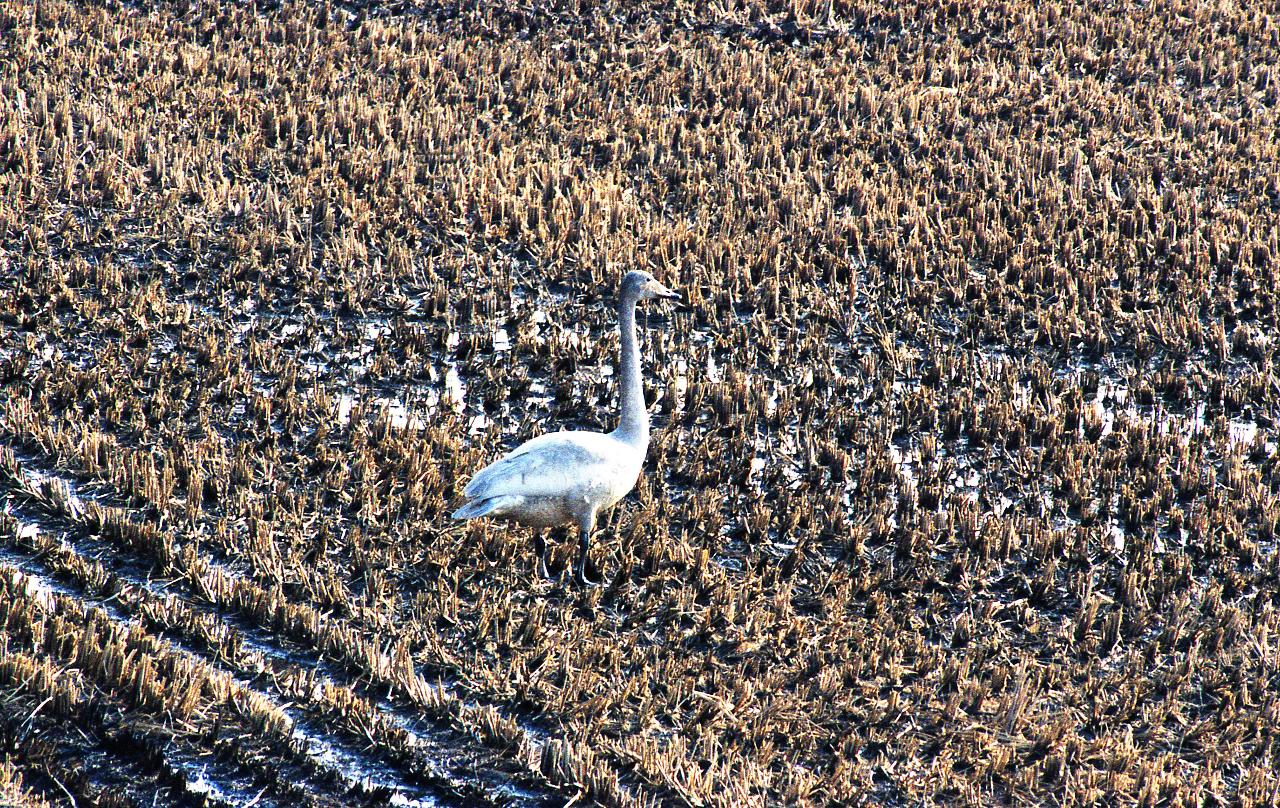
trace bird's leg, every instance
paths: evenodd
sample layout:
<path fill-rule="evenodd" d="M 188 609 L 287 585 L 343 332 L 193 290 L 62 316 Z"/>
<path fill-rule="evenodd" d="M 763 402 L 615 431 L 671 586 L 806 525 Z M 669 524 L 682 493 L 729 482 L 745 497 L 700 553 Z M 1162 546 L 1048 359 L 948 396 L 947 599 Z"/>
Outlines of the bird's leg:
<path fill-rule="evenodd" d="M 544 534 L 541 529 L 534 529 L 535 549 L 537 554 L 536 569 L 537 574 L 544 579 L 549 579 L 550 575 L 546 563 L 547 546 Z"/>
<path fill-rule="evenodd" d="M 592 509 L 585 512 L 579 519 L 579 529 L 580 555 L 577 567 L 578 579 L 585 586 L 596 586 L 601 582 L 588 579 L 586 570 L 588 562 L 590 539 L 595 526 L 596 516 L 596 511 Z"/>

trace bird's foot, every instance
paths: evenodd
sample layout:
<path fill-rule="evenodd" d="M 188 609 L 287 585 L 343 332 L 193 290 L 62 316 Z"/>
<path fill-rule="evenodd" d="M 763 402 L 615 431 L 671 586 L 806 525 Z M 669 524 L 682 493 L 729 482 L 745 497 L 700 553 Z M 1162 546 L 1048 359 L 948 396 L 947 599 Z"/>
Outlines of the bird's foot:
<path fill-rule="evenodd" d="M 535 567 L 535 571 L 538 576 L 544 579 L 550 579 L 551 576 L 548 570 L 547 557 L 550 550 L 542 534 L 535 532 L 534 537 L 534 547 L 536 558 Z"/>
<path fill-rule="evenodd" d="M 598 577 L 593 577 L 588 574 L 588 570 L 592 566 L 585 553 L 579 560 L 577 567 L 577 577 L 580 584 L 586 587 L 595 587 L 600 586 L 604 580 Z M 593 572 L 598 574 L 598 570 Z"/>

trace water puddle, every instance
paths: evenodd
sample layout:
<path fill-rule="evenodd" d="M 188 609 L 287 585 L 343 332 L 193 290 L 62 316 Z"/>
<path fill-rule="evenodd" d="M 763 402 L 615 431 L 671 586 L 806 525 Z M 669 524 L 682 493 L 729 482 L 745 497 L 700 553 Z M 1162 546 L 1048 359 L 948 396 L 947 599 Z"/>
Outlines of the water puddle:
<path fill-rule="evenodd" d="M 391 398 L 379 397 L 370 401 L 376 412 L 386 419 L 391 426 L 398 429 L 421 430 L 427 427 L 426 421 L 407 407 L 404 403 Z M 345 426 L 350 423 L 353 413 L 360 401 L 352 394 L 344 393 L 339 395 L 335 407 L 335 416 L 338 423 Z M 428 400 L 428 410 L 435 409 Z"/>
<path fill-rule="evenodd" d="M 236 795 L 229 794 L 212 782 L 206 779 L 207 765 L 201 767 L 199 771 L 194 778 L 190 777 L 185 778 L 185 791 L 189 794 L 202 800 L 208 802 L 232 805 L 236 804 Z M 252 803 L 260 800 L 266 789 L 265 788 L 252 798 Z"/>
<path fill-rule="evenodd" d="M 554 401 L 554 396 L 549 392 L 548 388 L 543 382 L 531 382 L 528 393 L 526 397 L 526 402 L 540 407 L 550 407 Z"/>
<path fill-rule="evenodd" d="M 917 478 L 915 469 L 919 462 L 919 454 L 917 450 L 911 449 L 904 451 L 891 443 L 888 447 L 888 454 L 896 465 L 904 483 L 904 493 L 914 492 L 917 488 Z"/>
<path fill-rule="evenodd" d="M 500 327 L 493 332 L 493 350 L 500 353 L 510 351 L 512 346 L 507 330 Z"/>
<path fill-rule="evenodd" d="M 1135 402 L 1126 383 L 1104 379 L 1099 382 L 1095 396 L 1087 405 L 1092 422 L 1101 424 L 1100 438 L 1113 433 L 1118 419 L 1122 417 L 1127 421 L 1155 423 L 1157 434 L 1175 436 L 1185 445 L 1195 438 L 1212 430 L 1214 426 L 1206 419 L 1207 406 L 1203 401 L 1186 413 L 1171 412 L 1157 405 L 1138 406 Z M 1243 447 L 1252 447 L 1262 433 L 1257 421 L 1242 419 L 1226 420 L 1226 435 L 1231 444 Z M 1270 440 L 1263 445 L 1269 454 L 1275 452 L 1275 443 Z"/>
<path fill-rule="evenodd" d="M 466 389 L 458 373 L 456 365 L 450 364 L 445 376 L 445 390 L 443 401 L 448 406 L 456 413 L 461 413 L 465 405 L 465 399 Z"/>

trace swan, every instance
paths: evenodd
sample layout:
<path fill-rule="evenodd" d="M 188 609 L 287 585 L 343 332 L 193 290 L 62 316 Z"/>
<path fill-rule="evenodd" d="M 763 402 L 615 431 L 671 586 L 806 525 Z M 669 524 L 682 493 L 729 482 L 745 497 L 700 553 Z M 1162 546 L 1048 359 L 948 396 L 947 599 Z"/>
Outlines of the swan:
<path fill-rule="evenodd" d="M 535 437 L 476 473 L 463 491 L 466 502 L 451 515 L 456 521 L 495 516 L 531 527 L 536 531 L 575 523 L 579 529 L 580 553 L 577 566 L 578 579 L 588 585 L 586 565 L 590 539 L 598 514 L 621 500 L 634 486 L 640 474 L 650 439 L 649 418 L 644 402 L 635 323 L 636 303 L 656 298 L 678 299 L 680 295 L 663 285 L 648 272 L 636 270 L 625 273 L 620 286 L 618 313 L 621 339 L 620 378 L 620 423 L 613 432 L 561 431 Z M 542 536 L 538 533 L 539 569 L 545 574 Z"/>

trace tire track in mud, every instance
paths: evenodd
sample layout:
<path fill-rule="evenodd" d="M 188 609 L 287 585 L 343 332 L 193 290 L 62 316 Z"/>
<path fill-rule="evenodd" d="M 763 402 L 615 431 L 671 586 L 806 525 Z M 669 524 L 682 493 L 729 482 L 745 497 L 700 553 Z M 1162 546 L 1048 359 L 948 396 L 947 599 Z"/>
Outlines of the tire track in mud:
<path fill-rule="evenodd" d="M 325 794 L 272 774 L 263 764 L 269 760 L 282 767 L 285 778 L 296 774 L 297 757 L 290 748 L 277 748 L 275 754 L 244 736 L 223 735 L 222 718 L 231 713 L 219 711 L 212 732 L 187 718 L 176 720 L 147 706 L 148 684 L 154 684 L 154 669 L 132 651 L 123 656 L 108 651 L 99 656 L 99 671 L 84 661 L 96 652 L 83 638 L 94 631 L 127 638 L 124 648 L 145 636 L 139 626 L 106 600 L 78 598 L 74 590 L 28 568 L 28 560 L 11 550 L 0 555 L 0 617 L 9 630 L 26 631 L 28 643 L 12 642 L 0 654 L 0 715 L 11 752 L 72 799 L 92 803 L 137 800 L 147 793 L 163 794 L 174 804 L 237 805 L 253 799 L 264 805 L 338 805 L 340 792 Z M 211 743 L 206 750 L 195 745 L 204 732 Z M 60 634 L 38 634 L 47 623 Z M 8 516 L 3 527 L 11 530 L 17 522 Z M 273 776 L 282 787 L 271 788 Z"/>
<path fill-rule="evenodd" d="M 21 577 L 28 592 L 52 604 L 58 596 L 103 613 L 116 624 L 155 629 L 169 647 L 227 674 L 244 699 L 287 718 L 287 742 L 282 746 L 284 763 L 319 795 L 331 792 L 338 805 L 354 798 L 362 803 L 433 806 L 522 804 L 509 798 L 515 790 L 493 794 L 433 765 L 430 753 L 414 754 L 416 747 L 435 747 L 414 735 L 409 749 L 395 750 L 369 732 L 364 737 L 348 728 L 327 726 L 324 711 L 284 685 L 304 680 L 295 666 L 260 651 L 266 646 L 228 634 L 242 650 L 229 655 L 208 634 L 194 628 L 206 614 L 193 611 L 173 595 L 160 596 L 135 576 L 122 577 L 87 559 L 71 543 L 53 538 L 56 520 L 27 507 L 12 508 L 12 501 L 0 520 L 0 540 L 7 544 L 0 554 L 0 570 Z M 152 763 L 173 771 L 169 776 L 205 797 L 225 794 L 232 804 L 255 797 L 262 803 L 263 795 L 237 783 L 234 771 L 207 773 L 208 763 L 167 746 L 161 756 L 151 751 Z M 312 681 L 312 692 L 339 688 L 327 678 Z"/>
<path fill-rule="evenodd" d="M 337 652 L 322 641 L 310 643 L 271 635 L 274 621 L 255 614 L 245 598 L 226 597 L 228 580 L 252 587 L 223 565 L 201 558 L 206 577 L 167 547 L 145 546 L 128 532 L 147 527 L 131 521 L 128 511 L 107 504 L 112 497 L 100 491 L 82 495 L 75 483 L 0 445 L 0 502 L 4 502 L 10 530 L 0 523 L 0 537 L 16 563 L 39 565 L 45 572 L 35 574 L 54 590 L 91 605 L 112 605 L 118 620 L 135 619 L 162 630 L 165 640 L 219 668 L 290 718 L 295 737 L 317 767 L 381 804 L 378 794 L 399 804 L 540 806 L 558 803 L 557 782 L 580 776 L 561 744 L 537 741 L 489 707 L 468 704 L 440 685 L 428 686 L 414 673 L 412 681 L 427 688 L 424 694 L 389 683 L 388 668 L 413 664 L 377 651 L 374 665 L 358 665 L 355 654 Z M 519 741 L 504 756 L 494 743 L 497 732 Z M 150 577 L 156 566 L 172 574 L 166 581 Z M 475 726 L 476 719 L 492 722 L 487 734 Z M 111 559 L 109 570 L 92 558 Z M 423 715 L 424 702 L 434 708 Z"/>
<path fill-rule="evenodd" d="M 159 740 L 124 725 L 119 710 L 101 707 L 70 720 L 49 706 L 55 697 L 32 688 L 31 673 L 48 673 L 32 655 L 7 653 L 0 656 L 0 733 L 7 761 L 21 773 L 28 794 L 48 799 L 36 804 L 129 804 L 127 795 L 149 793 L 175 806 L 232 806 L 228 795 L 245 796 L 241 803 L 256 796 L 260 805 L 280 805 L 264 788 L 251 791 L 229 785 L 233 776 L 222 759 L 213 761 L 215 783 L 209 780 L 210 763 L 175 753 L 157 754 Z M 41 577 L 20 572 L 15 565 L 23 562 L 22 556 L 0 549 L 0 584 L 11 598 L 13 585 L 40 598 L 65 589 Z"/>

